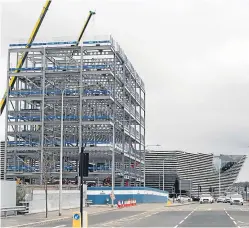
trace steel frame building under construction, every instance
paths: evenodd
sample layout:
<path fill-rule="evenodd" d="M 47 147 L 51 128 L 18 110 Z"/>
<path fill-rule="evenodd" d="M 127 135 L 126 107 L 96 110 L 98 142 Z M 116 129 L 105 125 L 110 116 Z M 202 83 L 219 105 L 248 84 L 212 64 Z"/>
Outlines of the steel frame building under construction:
<path fill-rule="evenodd" d="M 59 177 L 59 171 L 61 136 L 61 130 L 63 131 L 63 178 L 71 178 L 78 175 L 79 153 L 82 145 L 86 145 L 85 152 L 89 152 L 91 165 L 89 179 L 102 179 L 111 174 L 111 164 L 113 153 L 115 157 L 115 183 L 123 185 L 127 179 L 131 186 L 144 182 L 141 167 L 144 163 L 145 141 L 145 91 L 144 84 L 118 44 L 111 38 L 103 41 L 84 42 L 82 46 L 71 46 L 72 42 L 46 43 L 33 44 L 34 48 L 23 48 L 24 44 L 12 45 L 9 50 L 7 82 L 9 82 L 11 76 L 16 76 L 16 81 L 14 87 L 8 93 L 6 100 L 5 178 L 9 179 L 17 177 L 37 183 L 41 183 L 45 156 L 49 156 L 51 160 L 50 171 L 52 177 Z M 13 67 L 24 52 L 29 52 L 22 68 L 18 69 Z M 63 130 L 61 126 L 61 115 L 63 122 Z"/>

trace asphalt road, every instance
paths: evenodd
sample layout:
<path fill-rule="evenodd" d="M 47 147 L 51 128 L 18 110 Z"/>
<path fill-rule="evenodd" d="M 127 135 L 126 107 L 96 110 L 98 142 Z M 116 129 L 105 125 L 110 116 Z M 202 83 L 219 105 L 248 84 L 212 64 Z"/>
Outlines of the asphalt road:
<path fill-rule="evenodd" d="M 158 205 L 151 204 L 151 207 L 133 207 L 114 211 L 104 212 L 97 214 L 89 215 L 89 227 L 172 227 L 176 228 L 185 227 L 236 227 L 244 228 L 249 227 L 249 205 L 239 206 L 240 205 L 219 204 L 216 203 L 212 204 L 196 204 L 173 207 L 164 207 L 164 205 Z M 72 227 L 72 220 L 64 220 L 64 221 L 50 223 L 35 227 Z"/>

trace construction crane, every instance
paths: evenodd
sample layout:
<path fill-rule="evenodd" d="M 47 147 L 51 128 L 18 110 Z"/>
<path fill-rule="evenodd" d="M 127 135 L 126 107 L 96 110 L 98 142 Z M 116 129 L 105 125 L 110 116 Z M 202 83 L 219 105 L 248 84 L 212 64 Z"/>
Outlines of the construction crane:
<path fill-rule="evenodd" d="M 75 46 L 78 46 L 87 27 L 92 16 L 96 14 L 94 11 L 89 11 L 89 15 L 86 22 L 85 21 L 84 27 L 83 27 L 77 40 L 77 44 L 76 42 Z"/>
<path fill-rule="evenodd" d="M 31 47 L 34 40 L 45 17 L 50 5 L 52 1 L 53 0 L 47 0 L 43 7 L 42 11 L 33 29 L 29 39 L 25 48 L 29 48 Z M 13 89 L 14 86 L 17 78 L 16 76 L 12 76 L 9 82 L 9 87 L 5 93 L 0 103 L 0 108 L 1 116 L 3 112 L 6 104 L 6 101 L 9 90 Z M 15 73 L 19 73 L 20 72 L 19 67 L 20 69 L 23 65 L 27 57 L 28 53 L 29 52 L 24 52 L 19 60 L 17 64 L 17 69 L 15 72 Z"/>

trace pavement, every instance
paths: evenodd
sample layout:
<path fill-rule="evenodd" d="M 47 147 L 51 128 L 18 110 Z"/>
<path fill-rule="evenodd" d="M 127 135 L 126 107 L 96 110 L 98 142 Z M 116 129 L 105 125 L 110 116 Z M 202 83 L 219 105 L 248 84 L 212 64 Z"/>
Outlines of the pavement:
<path fill-rule="evenodd" d="M 120 209 L 104 207 L 100 208 L 88 207 L 88 220 L 89 228 L 92 227 L 172 227 L 176 228 L 185 227 L 233 227 L 244 228 L 249 227 L 249 205 L 232 205 L 223 203 L 205 204 L 200 204 L 196 203 L 194 204 L 178 205 L 165 207 L 165 204 L 143 204 L 132 207 Z M 52 221 L 44 223 L 38 223 L 31 225 L 26 225 L 26 227 L 52 227 L 56 228 L 63 227 L 72 227 L 72 219 L 70 215 L 70 218 L 61 220 Z M 21 220 L 19 220 L 19 224 L 21 224 Z M 3 223 L 1 227 L 5 226 Z"/>
<path fill-rule="evenodd" d="M 58 211 L 54 211 L 48 212 L 48 216 L 49 217 L 45 218 L 45 213 L 28 214 L 15 216 L 9 216 L 6 218 L 1 218 L 1 222 L 0 227 L 23 227 L 27 226 L 30 227 L 30 225 L 34 226 L 42 224 L 47 224 L 59 221 L 70 220 L 71 220 L 73 213 L 79 211 L 79 208 L 76 208 L 72 209 L 62 210 L 62 215 L 60 216 L 58 215 Z M 103 206 L 93 206 L 84 208 L 84 211 L 87 211 L 89 215 L 90 214 L 96 214 L 114 210 L 116 210 L 117 209 L 106 205 Z"/>

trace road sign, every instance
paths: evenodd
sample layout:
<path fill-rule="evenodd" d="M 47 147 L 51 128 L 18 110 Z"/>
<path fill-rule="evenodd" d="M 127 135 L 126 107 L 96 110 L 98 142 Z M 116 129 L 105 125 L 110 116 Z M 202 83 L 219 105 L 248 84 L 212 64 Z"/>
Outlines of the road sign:
<path fill-rule="evenodd" d="M 81 217 L 80 212 L 74 212 L 73 214 L 73 218 L 72 227 L 81 227 Z"/>
<path fill-rule="evenodd" d="M 75 220 L 79 220 L 80 219 L 80 215 L 78 214 L 74 214 L 74 218 Z"/>

